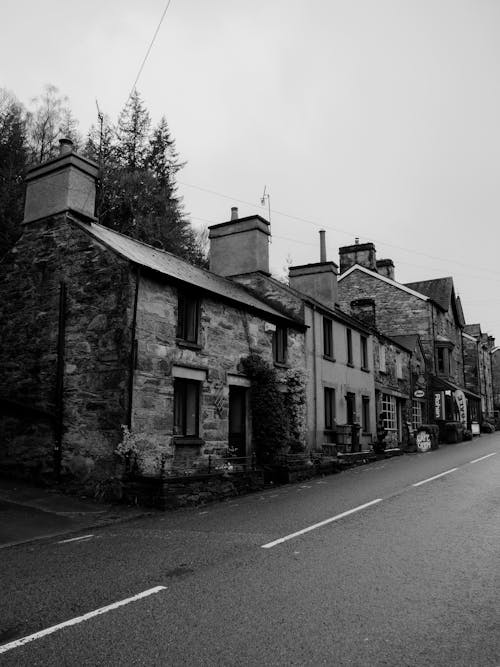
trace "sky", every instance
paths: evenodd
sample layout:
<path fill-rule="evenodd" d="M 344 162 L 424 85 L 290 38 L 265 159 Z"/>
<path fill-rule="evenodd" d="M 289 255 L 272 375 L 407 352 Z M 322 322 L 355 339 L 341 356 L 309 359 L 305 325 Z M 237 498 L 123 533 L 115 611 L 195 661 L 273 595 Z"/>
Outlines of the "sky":
<path fill-rule="evenodd" d="M 165 115 L 182 159 L 188 163 L 177 176 L 186 211 L 195 227 L 229 220 L 231 206 L 238 206 L 240 217 L 257 213 L 271 220 L 270 262 L 273 273 L 283 276 L 287 266 L 319 261 L 319 229 L 326 229 L 328 259 L 338 263 L 338 248 L 355 242 L 374 242 L 378 258 L 392 258 L 397 280 L 403 283 L 452 275 L 468 323 L 481 322 L 482 330 L 500 339 L 500 38 L 500 2 L 494 0 L 171 0 L 136 86 L 156 124 Z M 2 21 L 0 25 L 0 84 L 26 105 L 50 82 L 66 96 L 84 135 L 96 120 L 96 103 L 114 122 L 126 102 L 168 0 L 43 0 L 2 0 Z M 264 187 L 270 198 L 261 204 Z"/>

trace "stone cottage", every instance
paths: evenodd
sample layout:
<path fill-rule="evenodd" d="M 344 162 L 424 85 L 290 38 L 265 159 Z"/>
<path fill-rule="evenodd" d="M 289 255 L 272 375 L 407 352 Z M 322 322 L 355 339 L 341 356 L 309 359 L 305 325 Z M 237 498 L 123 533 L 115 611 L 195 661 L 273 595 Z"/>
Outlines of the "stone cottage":
<path fill-rule="evenodd" d="M 373 369 L 373 337 L 369 328 L 338 307 L 337 278 L 337 266 L 326 258 L 324 231 L 320 238 L 320 262 L 290 268 L 288 286 L 269 275 L 267 239 L 270 233 L 269 223 L 262 218 L 238 218 L 237 208 L 233 208 L 231 221 L 210 227 L 210 270 L 229 277 L 234 281 L 247 287 L 271 306 L 291 317 L 300 319 L 306 326 L 305 340 L 307 380 L 307 403 L 308 445 L 311 450 L 321 450 L 324 445 L 337 444 L 339 450 L 369 450 L 376 431 L 374 374 Z M 247 251 L 243 261 L 239 252 L 242 237 Z"/>
<path fill-rule="evenodd" d="M 275 367 L 286 391 L 287 370 L 305 368 L 304 326 L 298 318 L 270 306 L 240 285 L 221 276 L 189 265 L 179 258 L 100 226 L 94 216 L 97 165 L 73 152 L 71 144 L 64 141 L 61 155 L 29 171 L 22 236 L 0 265 L 0 468 L 18 474 L 51 475 L 91 485 L 113 473 L 116 449 L 122 440 L 122 426 L 127 426 L 126 445 L 139 449 L 146 471 L 194 465 L 210 456 L 217 458 L 229 450 L 243 458 L 252 455 L 252 421 L 248 393 L 250 381 L 241 368 L 241 360 L 253 353 Z"/>
<path fill-rule="evenodd" d="M 465 323 L 460 303 L 457 299 L 451 277 L 405 284 L 398 283 L 394 277 L 394 263 L 390 260 L 377 260 L 374 243 L 356 244 L 340 248 L 339 303 L 345 310 L 356 298 L 369 298 L 374 300 L 377 310 L 377 328 L 390 338 L 415 334 L 420 337 L 431 377 L 428 398 L 428 413 L 433 422 L 460 421 L 465 425 L 469 425 L 481 398 L 465 386 L 462 335 Z"/>
<path fill-rule="evenodd" d="M 481 410 L 480 414 L 476 415 L 476 419 L 479 423 L 483 420 L 494 423 L 494 401 L 492 359 L 491 351 L 495 348 L 495 339 L 487 334 L 482 332 L 480 324 L 465 324 L 463 335 L 464 365 L 465 380 L 467 388 L 471 391 L 480 395 L 481 399 L 480 406 Z"/>

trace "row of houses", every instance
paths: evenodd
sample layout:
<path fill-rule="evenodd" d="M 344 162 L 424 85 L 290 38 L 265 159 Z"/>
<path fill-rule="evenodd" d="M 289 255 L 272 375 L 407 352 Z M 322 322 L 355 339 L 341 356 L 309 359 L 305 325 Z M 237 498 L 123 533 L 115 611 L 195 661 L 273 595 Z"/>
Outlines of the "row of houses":
<path fill-rule="evenodd" d="M 319 262 L 289 268 L 288 285 L 274 278 L 269 271 L 270 222 L 258 215 L 241 218 L 233 207 L 229 221 L 209 227 L 210 269 L 199 269 L 170 254 L 103 227 L 94 216 L 98 165 L 74 152 L 70 143 L 63 141 L 60 156 L 35 168 L 28 174 L 23 235 L 0 264 L 0 469 L 16 474 L 65 477 L 88 485 L 114 474 L 117 451 L 141 446 L 145 469 L 177 470 L 210 458 L 252 457 L 263 424 L 255 411 L 255 378 L 249 371 L 249 359 L 266 366 L 295 426 L 282 448 L 309 451 L 369 450 L 378 436 L 389 446 L 406 446 L 421 424 L 459 422 L 471 430 L 494 418 L 493 375 L 497 361 L 495 342 L 477 324 L 467 325 L 451 277 L 403 285 L 395 280 L 393 261 L 377 258 L 372 242 L 340 248 L 340 265 L 326 259 L 324 231 L 320 233 Z"/>

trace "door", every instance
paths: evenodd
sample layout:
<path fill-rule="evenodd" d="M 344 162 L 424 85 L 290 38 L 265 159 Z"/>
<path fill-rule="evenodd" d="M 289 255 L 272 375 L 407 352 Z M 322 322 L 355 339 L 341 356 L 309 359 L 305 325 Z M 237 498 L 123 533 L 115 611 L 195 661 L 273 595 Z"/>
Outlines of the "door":
<path fill-rule="evenodd" d="M 247 391 L 245 388 L 236 386 L 229 386 L 229 426 L 228 443 L 230 448 L 234 450 L 234 456 L 242 457 L 246 456 L 246 401 Z"/>

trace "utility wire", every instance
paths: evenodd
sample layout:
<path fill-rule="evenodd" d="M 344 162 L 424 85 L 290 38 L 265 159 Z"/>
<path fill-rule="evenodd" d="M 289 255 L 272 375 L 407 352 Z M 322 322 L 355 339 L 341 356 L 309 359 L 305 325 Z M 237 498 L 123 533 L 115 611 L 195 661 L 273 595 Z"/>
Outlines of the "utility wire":
<path fill-rule="evenodd" d="M 153 36 L 143 60 L 138 72 L 135 80 L 128 97 L 126 103 L 127 104 L 134 92 L 139 79 L 144 67 L 152 48 L 163 21 L 171 3 L 171 0 L 168 0 L 159 22 L 157 26 Z"/>

